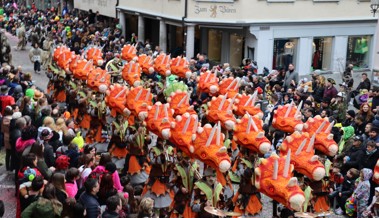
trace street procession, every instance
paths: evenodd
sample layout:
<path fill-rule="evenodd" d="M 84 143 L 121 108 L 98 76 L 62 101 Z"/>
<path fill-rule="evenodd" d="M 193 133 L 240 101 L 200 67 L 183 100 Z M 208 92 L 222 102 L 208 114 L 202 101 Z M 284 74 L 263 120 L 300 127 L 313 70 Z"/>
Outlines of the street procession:
<path fill-rule="evenodd" d="M 268 69 L 252 58 L 241 58 L 238 64 L 210 62 L 207 52 L 199 52 L 189 59 L 184 49 L 168 50 L 148 40 L 141 41 L 135 33 L 127 35 L 117 20 L 105 17 L 94 11 L 58 10 L 55 6 L 42 11 L 33 3 L 27 6 L 13 1 L 3 1 L 0 8 L 1 40 L 0 96 L 1 128 L 0 146 L 5 158 L 2 172 L 12 180 L 11 196 L 15 199 L 15 213 L 8 217 L 129 218 L 200 218 L 225 217 L 242 218 L 265 217 L 356 217 L 360 218 L 379 217 L 379 89 L 368 72 L 358 70 L 355 64 L 348 62 L 337 78 L 314 69 L 307 78 L 298 74 L 298 67 L 301 63 L 287 62 L 279 67 Z M 23 65 L 13 65 L 22 51 L 29 58 L 20 62 L 30 66 L 31 71 L 25 71 Z M 0 218 L 9 210 L 8 199 L 0 197 Z M 8 38 L 13 37 L 17 44 L 13 49 Z M 44 78 L 44 86 L 33 78 Z"/>

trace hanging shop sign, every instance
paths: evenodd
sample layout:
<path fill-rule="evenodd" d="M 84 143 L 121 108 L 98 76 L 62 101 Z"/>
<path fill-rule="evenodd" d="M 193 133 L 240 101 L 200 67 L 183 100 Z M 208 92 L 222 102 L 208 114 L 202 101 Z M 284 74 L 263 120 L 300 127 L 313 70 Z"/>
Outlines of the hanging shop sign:
<path fill-rule="evenodd" d="M 204 14 L 209 14 L 210 17 L 215 18 L 220 15 L 227 14 L 235 14 L 237 13 L 237 9 L 232 5 L 221 5 L 213 4 L 209 6 L 195 5 L 194 9 L 194 13 L 203 15 Z"/>

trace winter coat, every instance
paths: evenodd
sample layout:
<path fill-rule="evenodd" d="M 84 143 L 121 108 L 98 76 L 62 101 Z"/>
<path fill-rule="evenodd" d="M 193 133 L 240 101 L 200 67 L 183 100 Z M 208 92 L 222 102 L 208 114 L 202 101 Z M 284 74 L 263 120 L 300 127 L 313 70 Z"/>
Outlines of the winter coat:
<path fill-rule="evenodd" d="M 93 196 L 92 194 L 85 192 L 84 192 L 80 195 L 79 200 L 79 201 L 85 208 L 87 213 L 87 217 L 90 218 L 97 218 L 100 214 L 101 211 L 99 202 L 97 200 L 96 196 Z"/>
<path fill-rule="evenodd" d="M 119 214 L 116 212 L 110 212 L 107 210 L 102 214 L 102 218 L 119 218 Z"/>
<path fill-rule="evenodd" d="M 345 167 L 346 165 L 347 169 L 354 168 L 358 169 L 360 164 L 360 160 L 361 162 L 365 152 L 361 147 L 356 148 L 358 147 L 352 146 L 354 147 L 351 147 L 347 154 L 347 155 L 349 159 L 345 164 Z"/>
<path fill-rule="evenodd" d="M 9 150 L 11 149 L 10 138 L 10 127 L 9 129 L 11 118 L 12 120 L 12 116 L 5 116 L 2 121 L 1 128 L 1 132 L 3 133 L 3 137 L 4 145 L 5 149 Z"/>
<path fill-rule="evenodd" d="M 49 200 L 42 197 L 37 200 L 39 201 L 34 202 L 30 205 L 22 212 L 21 217 L 24 218 L 42 218 L 40 217 L 47 218 L 53 218 L 60 217 L 63 207 L 61 203 L 59 201 L 55 200 Z"/>
<path fill-rule="evenodd" d="M 368 200 L 369 200 L 370 192 L 370 182 L 369 180 L 371 179 L 373 172 L 371 169 L 364 168 L 362 171 L 363 173 L 363 180 L 360 181 L 358 185 L 353 194 L 354 195 L 357 207 L 357 216 L 358 218 L 362 218 L 363 216 L 363 212 L 366 210 L 369 203 Z"/>
<path fill-rule="evenodd" d="M 367 168 L 373 170 L 375 166 L 377 161 L 379 158 L 379 149 L 375 149 L 375 151 L 371 153 L 367 153 L 367 151 L 366 150 L 363 156 L 363 157 L 360 162 L 360 165 L 359 169 Z"/>
<path fill-rule="evenodd" d="M 20 153 L 24 151 L 27 147 L 32 146 L 32 145 L 35 141 L 35 139 L 24 140 L 23 141 L 21 137 L 17 139 L 16 144 L 16 151 Z"/>

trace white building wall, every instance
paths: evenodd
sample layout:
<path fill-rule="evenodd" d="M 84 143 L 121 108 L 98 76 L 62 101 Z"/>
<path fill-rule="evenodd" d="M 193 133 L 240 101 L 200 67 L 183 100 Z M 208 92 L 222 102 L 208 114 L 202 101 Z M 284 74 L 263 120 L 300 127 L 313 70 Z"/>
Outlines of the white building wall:
<path fill-rule="evenodd" d="M 273 33 L 272 29 L 268 30 L 259 30 L 259 27 L 252 27 L 251 26 L 250 31 L 257 39 L 256 48 L 256 56 L 255 60 L 256 60 L 259 66 L 259 71 L 262 71 L 264 66 L 265 67 L 271 68 L 273 61 L 273 49 L 274 45 L 273 38 Z M 254 47 L 254 44 L 248 46 Z"/>
<path fill-rule="evenodd" d="M 297 67 L 295 66 L 296 71 L 300 74 L 298 75 L 309 75 L 310 73 L 311 68 L 312 54 L 313 54 L 312 49 L 313 37 L 300 37 L 298 50 L 297 55 L 297 59 L 296 64 L 297 62 Z"/>

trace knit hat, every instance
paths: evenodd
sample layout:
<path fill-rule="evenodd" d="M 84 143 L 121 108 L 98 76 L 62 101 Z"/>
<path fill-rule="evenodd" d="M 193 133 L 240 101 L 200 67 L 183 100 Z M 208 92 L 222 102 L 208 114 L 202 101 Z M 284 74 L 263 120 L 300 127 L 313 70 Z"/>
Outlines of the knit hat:
<path fill-rule="evenodd" d="M 355 112 L 354 110 L 349 110 L 348 109 L 347 114 L 353 118 L 355 118 L 356 113 Z"/>
<path fill-rule="evenodd" d="M 25 95 L 31 98 L 32 100 L 34 96 L 34 89 L 30 89 L 30 88 L 26 90 Z"/>
<path fill-rule="evenodd" d="M 34 169 L 28 167 L 24 172 L 24 178 L 28 180 L 29 181 L 33 181 L 37 173 L 36 172 Z"/>
<path fill-rule="evenodd" d="M 342 127 L 343 133 L 344 131 L 343 138 L 344 140 L 348 140 L 349 139 L 354 135 L 354 128 L 352 126 L 348 126 L 346 127 Z"/>

